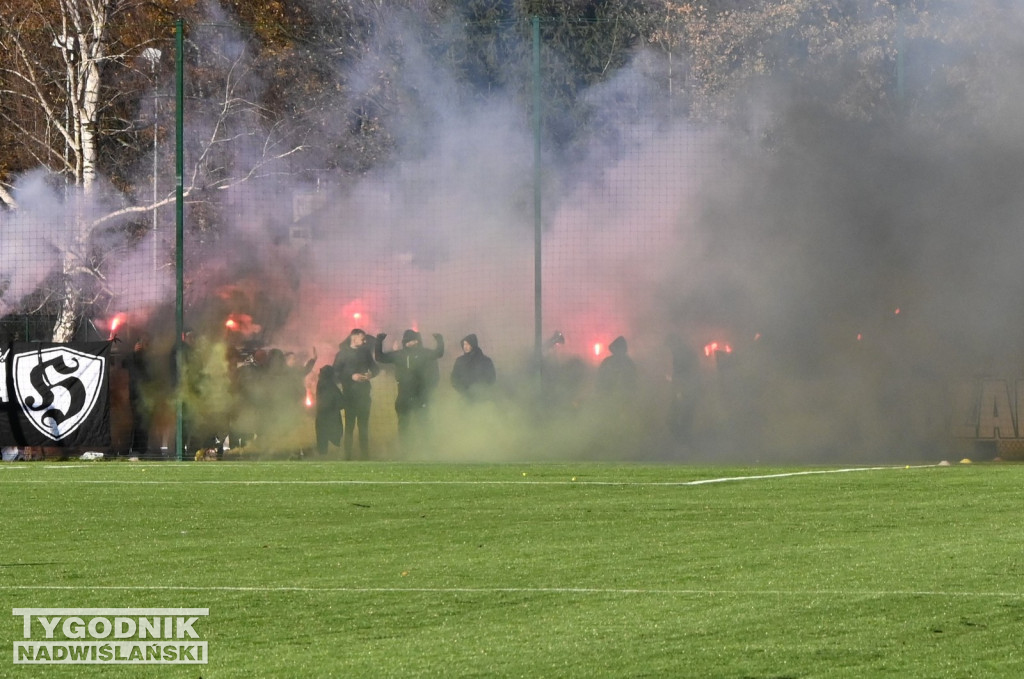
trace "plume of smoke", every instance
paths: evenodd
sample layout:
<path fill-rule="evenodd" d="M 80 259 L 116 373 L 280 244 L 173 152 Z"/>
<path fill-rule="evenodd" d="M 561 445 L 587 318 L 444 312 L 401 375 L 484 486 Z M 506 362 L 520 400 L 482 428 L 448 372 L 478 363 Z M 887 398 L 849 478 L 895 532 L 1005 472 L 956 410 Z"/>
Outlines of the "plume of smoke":
<path fill-rule="evenodd" d="M 698 229 L 704 244 L 701 257 L 667 279 L 673 315 L 683 324 L 717 324 L 730 330 L 738 347 L 727 369 L 719 369 L 709 387 L 719 406 L 705 408 L 704 418 L 730 433 L 720 438 L 719 455 L 783 459 L 887 459 L 941 455 L 949 448 L 950 395 L 957 382 L 981 374 L 1018 375 L 1024 326 L 1017 311 L 1022 285 L 1015 248 L 1022 203 L 1020 167 L 1024 164 L 1024 137 L 1019 133 L 1020 99 L 994 91 L 976 92 L 974 97 L 929 98 L 931 110 L 868 122 L 838 114 L 822 76 L 813 99 L 778 84 L 773 96 L 750 105 L 752 134 L 745 145 L 734 135 L 723 145 L 724 169 L 703 187 Z M 999 69 L 995 81 L 1018 83 L 1023 65 L 1019 38 L 1013 37 L 978 52 L 985 68 Z M 952 54 L 931 54 L 950 70 L 966 68 Z M 765 149 L 762 139 L 780 140 Z"/>
<path fill-rule="evenodd" d="M 5 285 L 0 300 L 6 310 L 15 309 L 25 296 L 35 291 L 42 282 L 59 263 L 56 249 L 47 237 L 47 228 L 62 229 L 69 216 L 63 213 L 62 201 L 57 191 L 47 182 L 45 173 L 37 171 L 20 178 L 13 192 L 22 208 L 0 213 L 0 246 L 5 253 L 17 253 L 16 257 L 9 256 L 4 258 L 0 277 Z"/>
<path fill-rule="evenodd" d="M 313 346 L 322 362 L 332 359 L 338 343 L 355 326 L 397 337 L 406 327 L 442 333 L 448 340 L 435 418 L 436 431 L 446 433 L 429 454 L 462 457 L 575 457 L 594 454 L 606 430 L 586 407 L 588 380 L 599 357 L 591 348 L 629 330 L 635 318 L 652 318 L 644 303 L 664 263 L 664 241 L 693 187 L 692 175 L 664 148 L 647 113 L 576 161 L 545 157 L 545 260 L 545 324 L 566 330 L 570 342 L 548 357 L 552 396 L 537 393 L 532 362 L 533 324 L 533 136 L 519 106 L 500 93 L 483 100 L 462 94 L 441 66 L 425 57 L 416 35 L 403 34 L 405 108 L 394 123 L 401 150 L 399 161 L 353 183 L 322 182 L 317 200 L 321 208 L 300 222 L 313 236 L 309 248 L 289 246 L 286 236 L 292 218 L 279 202 L 268 204 L 266 195 L 288 196 L 302 185 L 290 187 L 282 182 L 237 189 L 226 233 L 213 250 L 205 243 L 202 274 L 191 279 L 199 299 L 218 299 L 203 326 L 214 332 L 229 312 L 252 313 L 267 342 L 306 357 Z M 474 427 L 447 387 L 447 374 L 458 351 L 458 338 L 475 331 L 499 365 L 504 394 L 501 419 L 485 417 Z M 390 376 L 377 378 L 375 412 L 387 438 L 393 435 L 389 404 L 394 392 Z M 628 74 L 594 95 L 596 108 L 618 100 L 617 89 L 628 90 L 637 102 L 639 76 Z M 645 158 L 669 171 L 650 175 L 652 186 L 641 196 L 632 196 L 629 188 Z M 630 457 L 645 454 L 634 445 L 618 447 L 616 454 Z M 660 347 L 661 339 L 638 334 L 638 345 Z M 651 425 L 655 414 L 638 420 L 637 426 Z M 279 270 L 297 272 L 282 282 Z"/>
<path fill-rule="evenodd" d="M 984 53 L 991 82 L 1006 83 L 1004 93 L 967 101 L 954 90 L 928 89 L 932 113 L 866 121 L 837 114 L 827 72 L 795 85 L 789 74 L 750 93 L 746 130 L 695 128 L 672 121 L 655 101 L 658 59 L 643 53 L 615 78 L 585 94 L 602 134 L 560 156 L 545 147 L 543 186 L 544 329 L 564 331 L 567 343 L 548 350 L 542 383 L 533 370 L 533 139 L 522 109 L 500 92 L 483 99 L 467 95 L 426 52 L 409 24 L 399 21 L 380 28 L 402 38 L 401 106 L 392 122 L 400 152 L 395 162 L 358 179 L 328 178 L 318 188 L 315 210 L 297 222 L 290 197 L 311 187 L 283 177 L 236 188 L 219 238 L 202 235 L 188 244 L 191 321 L 227 348 L 238 339 L 223 328 L 229 314 L 249 315 L 262 343 L 327 362 L 353 326 L 398 337 L 405 328 L 442 333 L 449 342 L 429 428 L 415 451 L 381 449 L 381 455 L 483 459 L 594 457 L 735 460 L 886 459 L 933 454 L 945 441 L 948 392 L 955 381 L 978 371 L 1017 370 L 1024 330 L 1016 306 L 1023 290 L 1015 248 L 1024 144 L 1020 126 L 1020 44 L 1006 28 Z M 446 381 L 461 337 L 474 331 L 498 366 L 500 388 L 493 402 L 472 407 L 455 398 Z M 591 378 L 608 342 L 619 334 L 628 336 L 644 382 L 629 405 L 610 408 L 592 393 Z M 379 439 L 393 436 L 391 377 L 375 379 L 374 430 Z M 678 393 L 687 392 L 693 417 L 684 443 L 666 431 L 667 410 Z M 384 55 L 374 52 L 355 65 L 349 83 L 372 90 Z M 308 445 L 309 418 L 300 414 L 280 426 L 281 447 Z M 666 336 L 680 334 L 693 360 L 693 370 L 673 374 Z M 298 225 L 312 234 L 307 248 L 291 242 L 287 233 Z M 711 340 L 731 344 L 732 354 L 701 351 Z M 955 55 L 941 54 L 942 67 L 961 67 Z M 229 401 L 237 396 L 225 382 L 216 393 Z M 210 371 L 228 381 L 230 370 Z"/>
<path fill-rule="evenodd" d="M 65 260 L 73 262 L 72 270 L 84 270 L 95 262 L 102 262 L 127 252 L 128 237 L 116 227 L 94 228 L 93 220 L 111 211 L 113 190 L 101 179 L 87 195 L 78 186 L 58 186 L 57 178 L 40 169 L 27 173 L 16 179 L 13 192 L 19 208 L 0 213 L 0 242 L 6 255 L 0 263 L 0 278 L 5 284 L 0 295 L 0 304 L 6 312 L 19 310 L 25 297 L 37 291 L 48 276 L 58 271 Z M 85 286 L 96 287 L 100 277 L 89 280 L 82 279 Z"/>

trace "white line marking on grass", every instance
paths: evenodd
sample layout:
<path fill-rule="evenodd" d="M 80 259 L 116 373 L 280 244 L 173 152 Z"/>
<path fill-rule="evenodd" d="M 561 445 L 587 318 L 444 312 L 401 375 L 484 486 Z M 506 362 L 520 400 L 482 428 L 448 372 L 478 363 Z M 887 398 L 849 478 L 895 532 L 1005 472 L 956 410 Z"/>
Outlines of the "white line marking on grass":
<path fill-rule="evenodd" d="M 664 485 L 697 485 L 735 481 L 758 480 L 820 474 L 829 474 L 868 471 L 891 470 L 917 468 L 930 468 L 938 465 L 915 465 L 902 467 L 892 466 L 862 467 L 825 470 L 811 470 L 761 475 L 739 476 L 697 480 L 685 482 L 665 482 Z"/>
<path fill-rule="evenodd" d="M 733 596 L 816 596 L 861 597 L 915 596 L 968 598 L 973 597 L 1024 598 L 1024 592 L 985 592 L 917 590 L 813 590 L 695 589 L 566 587 L 317 587 L 295 586 L 187 586 L 165 585 L 12 585 L 0 584 L 0 591 L 163 591 L 247 593 L 349 593 L 353 594 L 370 593 L 485 594 L 598 594 L 704 596 L 728 595 Z"/>
<path fill-rule="evenodd" d="M 412 481 L 396 480 L 348 480 L 344 479 L 296 480 L 267 479 L 259 480 L 212 480 L 208 479 L 186 480 L 96 479 L 60 479 L 61 483 L 127 485 L 393 485 L 398 486 L 407 485 L 569 485 L 614 486 L 694 486 L 718 483 L 772 479 L 801 476 L 921 468 L 930 468 L 938 465 L 915 465 L 911 466 L 885 466 L 814 470 L 756 475 L 724 477 L 683 481 L 598 481 L 578 480 L 574 481 L 554 480 L 425 480 Z M 24 483 L 45 484 L 54 483 L 53 479 L 19 479 L 11 483 Z"/>
<path fill-rule="evenodd" d="M 76 469 L 85 468 L 96 467 L 96 462 L 91 462 L 86 464 L 56 464 L 44 465 L 44 468 L 49 469 L 57 469 L 61 470 L 70 469 Z"/>

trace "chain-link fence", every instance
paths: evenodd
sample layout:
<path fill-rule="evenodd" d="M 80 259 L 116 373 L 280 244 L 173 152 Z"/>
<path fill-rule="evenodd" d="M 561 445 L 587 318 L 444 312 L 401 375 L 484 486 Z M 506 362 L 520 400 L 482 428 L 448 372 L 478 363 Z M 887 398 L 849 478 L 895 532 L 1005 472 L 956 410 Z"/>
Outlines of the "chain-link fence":
<path fill-rule="evenodd" d="M 491 421 L 492 434 L 516 443 L 501 455 L 561 454 L 567 451 L 523 451 L 540 440 L 525 431 L 559 408 L 573 414 L 594 397 L 592 380 L 613 339 L 625 335 L 643 374 L 642 400 L 658 413 L 644 419 L 649 427 L 663 428 L 670 395 L 671 359 L 664 340 L 675 327 L 651 303 L 664 294 L 663 279 L 688 241 L 697 187 L 720 166 L 711 134 L 667 117 L 667 92 L 637 66 L 619 80 L 578 92 L 589 99 L 584 116 L 601 134 L 535 129 L 530 107 L 512 95 L 477 100 L 461 92 L 449 99 L 443 82 L 431 96 L 392 120 L 403 136 L 393 160 L 362 174 L 314 170 L 283 162 L 266 166 L 262 150 L 243 146 L 235 160 L 241 167 L 261 167 L 247 181 L 224 182 L 213 196 L 188 189 L 184 200 L 184 324 L 195 331 L 207 380 L 191 409 L 228 423 L 241 407 L 212 401 L 242 398 L 232 380 L 279 349 L 296 370 L 317 358 L 302 384 L 309 407 L 264 440 L 278 441 L 274 455 L 313 450 L 316 377 L 354 327 L 387 335 L 382 349 L 396 351 L 405 329 L 419 330 L 429 348 L 438 332 L 446 342 L 432 407 L 439 432 L 465 429 L 449 378 L 463 338 L 473 333 L 496 365 L 503 408 L 516 411 L 515 423 Z M 175 277 L 174 204 L 168 202 L 140 221 L 133 240 L 105 270 L 113 294 L 107 311 L 94 321 L 100 330 L 125 337 L 124 357 L 139 334 L 150 336 L 152 355 L 173 354 Z M 372 437 L 375 457 L 416 454 L 398 449 L 394 408 L 397 386 L 391 368 L 373 380 Z M 194 166 L 214 123 L 193 99 L 186 70 L 183 153 L 186 168 Z M 170 139 L 156 151 L 151 188 L 158 201 L 170 191 Z M 479 456 L 482 432 L 474 432 L 468 443 L 451 445 L 452 437 L 436 435 L 428 449 L 457 457 Z M 164 400 L 159 409 L 159 444 L 173 450 L 173 411 Z M 171 131 L 169 96 L 154 94 L 158 130 Z M 568 110 L 542 101 L 544 125 L 567 124 Z M 443 69 L 437 65 L 416 76 L 437 84 Z M 541 48 L 541 69 L 554 69 L 557 56 Z M 253 444 L 252 431 L 235 431 L 235 444 Z M 537 374 L 544 374 L 546 397 L 535 392 Z M 159 358 L 153 372 L 165 377 L 167 360 Z M 219 424 L 218 441 L 230 436 L 233 427 Z M 607 30 L 596 22 L 588 30 Z"/>
<path fill-rule="evenodd" d="M 144 406 L 153 418 L 147 450 L 175 449 L 175 395 L 182 392 L 194 449 L 229 445 L 231 454 L 308 455 L 314 452 L 317 375 L 356 327 L 387 353 L 400 351 L 406 330 L 418 331 L 430 350 L 439 334 L 446 345 L 417 437 L 398 439 L 402 371 L 388 364 L 372 381 L 371 458 L 509 459 L 527 457 L 682 458 L 697 449 L 807 451 L 815 438 L 878 452 L 904 435 L 930 442 L 941 435 L 946 380 L 967 364 L 954 349 L 990 323 L 978 304 L 956 308 L 961 325 L 946 324 L 940 301 L 966 299 L 962 278 L 929 276 L 916 255 L 947 265 L 965 252 L 956 237 L 969 219 L 990 251 L 997 251 L 1003 215 L 981 191 L 932 191 L 955 183 L 935 158 L 964 157 L 964 148 L 948 148 L 946 111 L 915 128 L 927 101 L 893 86 L 905 64 L 884 21 L 862 43 L 866 79 L 827 85 L 822 77 L 801 80 L 801 88 L 824 87 L 827 94 L 788 107 L 785 84 L 760 82 L 765 91 L 739 102 L 728 141 L 709 123 L 710 93 L 743 66 L 760 76 L 761 61 L 722 65 L 713 52 L 691 67 L 706 76 L 699 107 L 687 99 L 693 74 L 673 56 L 679 41 L 611 53 L 619 24 L 600 20 L 553 23 L 526 20 L 463 26 L 428 37 L 395 28 L 361 58 L 329 64 L 318 89 L 290 95 L 291 128 L 252 105 L 267 85 L 245 39 L 221 25 L 193 25 L 180 53 L 183 78 L 170 77 L 151 51 L 142 70 L 151 80 L 135 121 L 146 149 L 127 172 L 130 196 L 102 190 L 72 205 L 42 179 L 22 185 L 18 215 L 4 214 L 7 258 L 18 258 L 4 296 L 55 317 L 54 305 L 74 295 L 92 333 L 117 338 L 124 424 L 114 436 L 120 451 L 132 447 L 129 389 L 137 339 L 146 345 Z M 497 384 L 485 403 L 467 403 L 449 381 L 464 338 L 472 334 L 497 368 Z M 597 376 L 620 335 L 637 370 L 622 392 L 603 387 Z M 190 381 L 182 385 L 175 362 L 179 303 L 192 340 Z M 34 313 L 0 320 L 0 331 L 43 338 Z M 1016 289 L 983 259 L 973 268 L 987 273 L 985 291 Z M 495 31 L 495 52 L 480 53 L 471 40 L 440 40 Z M 992 331 L 991 355 L 1012 356 L 1017 342 Z"/>

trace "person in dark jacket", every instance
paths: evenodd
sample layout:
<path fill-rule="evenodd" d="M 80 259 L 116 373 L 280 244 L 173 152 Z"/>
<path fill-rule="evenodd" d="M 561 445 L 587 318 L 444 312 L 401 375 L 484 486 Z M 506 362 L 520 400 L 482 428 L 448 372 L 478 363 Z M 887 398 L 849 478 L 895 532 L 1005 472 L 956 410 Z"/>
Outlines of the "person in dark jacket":
<path fill-rule="evenodd" d="M 599 430 L 597 445 L 601 451 L 617 451 L 629 446 L 635 446 L 641 439 L 643 429 L 639 426 L 643 419 L 641 415 L 645 395 L 639 392 L 637 369 L 627 350 L 625 337 L 619 336 L 608 345 L 611 354 L 602 361 L 597 369 L 594 398 L 588 408 L 589 416 L 595 418 L 594 424 Z"/>
<path fill-rule="evenodd" d="M 475 334 L 470 334 L 462 339 L 461 343 L 463 354 L 456 358 L 451 375 L 451 383 L 454 389 L 469 401 L 485 400 L 491 387 L 496 381 L 496 373 L 493 362 L 479 347 L 478 339 Z"/>
<path fill-rule="evenodd" d="M 602 397 L 617 400 L 625 398 L 633 394 L 635 390 L 637 378 L 637 369 L 632 359 L 628 354 L 627 341 L 623 336 L 619 336 L 609 344 L 608 348 L 611 354 L 602 361 L 598 368 L 596 382 L 598 394 Z"/>
<path fill-rule="evenodd" d="M 354 451 L 354 437 L 357 426 L 359 431 L 359 446 L 362 459 L 368 459 L 370 454 L 369 435 L 369 418 L 371 406 L 371 379 L 379 373 L 380 369 L 374 358 L 374 343 L 368 339 L 365 331 L 357 328 L 352 330 L 348 338 L 339 345 L 339 350 L 333 362 L 336 377 L 342 389 L 345 400 L 344 445 L 346 457 L 353 460 Z"/>
<path fill-rule="evenodd" d="M 267 353 L 267 361 L 259 376 L 262 393 L 257 414 L 256 428 L 257 440 L 262 439 L 262 445 L 274 450 L 290 452 L 301 455 L 301 450 L 296 446 L 295 439 L 296 427 L 307 417 L 305 379 L 317 360 L 313 358 L 304 365 L 290 365 L 287 353 L 278 348 L 271 348 Z"/>
<path fill-rule="evenodd" d="M 345 406 L 342 392 L 337 383 L 333 365 L 325 365 L 319 370 L 316 393 L 315 430 L 318 454 L 325 455 L 328 451 L 330 443 L 341 447 L 344 428 L 341 413 Z"/>
<path fill-rule="evenodd" d="M 698 354 L 678 335 L 670 334 L 666 343 L 671 353 L 672 361 L 672 397 L 668 414 L 668 424 L 670 430 L 678 442 L 687 442 L 691 436 L 698 399 L 699 376 Z"/>
<path fill-rule="evenodd" d="M 148 334 L 142 334 L 136 341 L 131 355 L 126 361 L 129 379 L 129 400 L 132 416 L 131 453 L 136 456 L 146 456 L 149 451 L 149 428 L 152 420 L 151 411 L 148 401 L 147 390 L 151 388 L 151 378 L 148 353 L 149 343 L 149 338 Z"/>
<path fill-rule="evenodd" d="M 401 348 L 396 351 L 385 353 L 382 347 L 386 333 L 376 336 L 380 362 L 393 365 L 398 389 L 395 407 L 398 418 L 398 426 L 399 434 L 403 441 L 407 441 L 412 423 L 420 417 L 429 404 L 430 396 L 436 382 L 437 362 L 444 354 L 444 340 L 442 335 L 436 333 L 433 335 L 436 345 L 436 349 L 428 349 L 422 345 L 420 333 L 409 328 L 403 335 Z"/>

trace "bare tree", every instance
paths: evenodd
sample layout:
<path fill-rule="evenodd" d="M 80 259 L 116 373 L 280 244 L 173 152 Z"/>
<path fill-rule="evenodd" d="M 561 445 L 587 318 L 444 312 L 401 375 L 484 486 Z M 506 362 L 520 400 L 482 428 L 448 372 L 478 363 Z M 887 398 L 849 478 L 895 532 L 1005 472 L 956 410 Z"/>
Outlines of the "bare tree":
<path fill-rule="evenodd" d="M 3 121 L 18 133 L 41 164 L 62 174 L 77 189 L 72 194 L 87 199 L 92 195 L 97 175 L 97 131 L 102 99 L 101 81 L 103 69 L 110 56 L 110 23 L 123 3 L 112 0 L 58 0 L 55 4 L 40 2 L 21 7 L 20 12 L 9 6 L 4 8 L 5 15 L 11 19 L 2 30 L 2 44 L 10 58 L 3 66 L 4 94 L 30 103 L 42 116 L 43 126 L 9 115 Z M 78 319 L 82 291 L 75 281 L 87 258 L 89 228 L 83 220 L 76 219 L 65 242 L 57 244 L 61 252 L 64 302 L 53 337 L 60 342 L 71 338 Z"/>
<path fill-rule="evenodd" d="M 54 341 L 69 341 L 88 307 L 90 290 L 103 289 L 103 257 L 93 241 L 97 233 L 175 202 L 174 192 L 142 194 L 126 186 L 117 208 L 99 214 L 84 207 L 98 205 L 99 154 L 104 135 L 132 136 L 132 125 L 110 126 L 110 121 L 120 119 L 116 103 L 126 99 L 111 80 L 132 69 L 141 70 L 142 51 L 170 26 L 169 13 L 162 14 L 163 25 L 151 24 L 148 32 L 136 24 L 161 3 L 121 0 L 0 0 L 0 10 L 7 18 L 0 26 L 0 92 L 6 100 L 19 102 L 19 106 L 0 106 L 0 120 L 16 134 L 27 159 L 65 179 L 68 199 L 73 207 L 70 227 L 54 245 L 60 257 L 60 284 L 49 294 L 60 307 L 53 334 Z M 282 122 L 260 106 L 258 93 L 248 90 L 248 53 L 243 39 L 236 39 L 235 49 L 221 51 L 213 47 L 194 51 L 195 66 L 194 105 L 198 121 L 190 128 L 203 134 L 191 136 L 184 191 L 187 200 L 205 199 L 214 192 L 266 174 L 281 160 L 301 150 L 300 146 L 283 142 Z M 10 209 L 17 209 L 14 197 L 5 188 L 0 198 Z M 138 86 L 135 98 L 142 96 L 143 88 Z"/>

